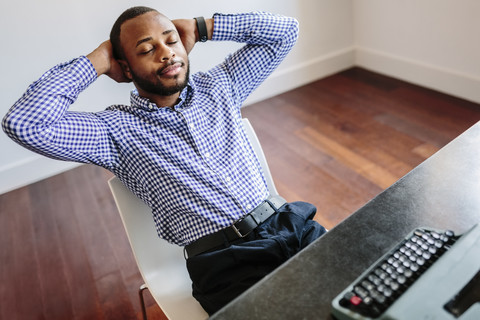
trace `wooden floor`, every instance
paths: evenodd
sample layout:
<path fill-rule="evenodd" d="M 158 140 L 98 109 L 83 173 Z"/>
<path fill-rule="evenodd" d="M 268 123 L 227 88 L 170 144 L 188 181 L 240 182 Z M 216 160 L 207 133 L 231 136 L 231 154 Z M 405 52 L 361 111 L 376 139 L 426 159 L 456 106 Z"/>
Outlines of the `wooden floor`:
<path fill-rule="evenodd" d="M 260 139 L 278 189 L 289 201 L 302 200 L 314 203 L 318 208 L 317 220 L 330 229 L 480 119 L 480 105 L 468 102 L 359 69 L 354 68 L 245 108 L 243 114 L 250 119 Z M 137 269 L 106 181 L 112 175 L 102 169 L 91 166 L 81 167 L 0 196 L 0 319 L 141 319 L 137 290 L 142 281 Z M 151 319 L 164 319 L 161 312 L 150 297 L 147 302 L 149 306 L 148 313 Z"/>

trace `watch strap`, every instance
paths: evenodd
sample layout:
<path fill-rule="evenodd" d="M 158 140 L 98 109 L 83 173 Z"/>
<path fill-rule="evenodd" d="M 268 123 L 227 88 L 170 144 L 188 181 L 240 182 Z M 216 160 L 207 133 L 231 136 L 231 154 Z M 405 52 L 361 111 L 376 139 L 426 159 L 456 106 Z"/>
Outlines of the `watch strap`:
<path fill-rule="evenodd" d="M 206 23 L 204 17 L 198 17 L 194 18 L 196 21 L 197 28 L 199 36 L 199 41 L 201 42 L 205 42 L 208 40 L 208 36 Z"/>

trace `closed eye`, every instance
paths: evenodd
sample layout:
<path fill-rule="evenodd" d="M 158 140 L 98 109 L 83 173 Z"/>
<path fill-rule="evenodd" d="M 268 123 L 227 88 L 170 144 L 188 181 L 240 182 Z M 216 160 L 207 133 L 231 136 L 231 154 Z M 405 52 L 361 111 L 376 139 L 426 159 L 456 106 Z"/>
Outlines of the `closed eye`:
<path fill-rule="evenodd" d="M 153 52 L 154 48 L 149 49 L 151 50 L 144 51 L 139 54 L 143 55 L 146 55 L 152 52 Z"/>

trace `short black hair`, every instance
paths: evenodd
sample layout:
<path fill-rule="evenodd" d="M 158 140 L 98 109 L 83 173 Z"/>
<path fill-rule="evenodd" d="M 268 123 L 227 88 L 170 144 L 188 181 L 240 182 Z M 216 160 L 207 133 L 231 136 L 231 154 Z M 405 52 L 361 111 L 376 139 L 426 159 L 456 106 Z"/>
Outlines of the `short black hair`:
<path fill-rule="evenodd" d="M 114 57 L 117 59 L 124 59 L 124 53 L 120 41 L 120 35 L 121 27 L 123 23 L 129 20 L 146 13 L 154 11 L 159 12 L 153 8 L 142 6 L 136 6 L 126 10 L 119 16 L 114 24 L 110 33 L 110 40 L 112 44 Z"/>

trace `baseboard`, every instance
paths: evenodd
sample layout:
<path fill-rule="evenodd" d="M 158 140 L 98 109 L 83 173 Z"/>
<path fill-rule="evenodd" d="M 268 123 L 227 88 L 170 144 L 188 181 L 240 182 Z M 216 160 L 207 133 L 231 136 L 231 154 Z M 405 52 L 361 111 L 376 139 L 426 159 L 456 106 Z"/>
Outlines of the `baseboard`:
<path fill-rule="evenodd" d="M 480 104 L 480 77 L 472 75 L 461 73 L 445 68 L 409 59 L 383 52 L 361 47 L 355 47 L 355 65 L 370 70 L 402 80 L 467 100 Z"/>
<path fill-rule="evenodd" d="M 74 168 L 78 166 L 78 163 L 67 162 L 54 160 L 38 155 L 33 155 L 33 156 L 10 165 L 6 166 L 0 168 L 0 195 L 19 188 L 55 175 Z"/>
<path fill-rule="evenodd" d="M 330 75 L 334 74 L 354 66 L 355 56 L 355 52 L 353 47 L 349 47 L 297 64 L 288 68 L 282 69 L 272 74 L 246 101 L 244 105 L 252 104 L 259 101 L 264 100 L 307 84 Z"/>

